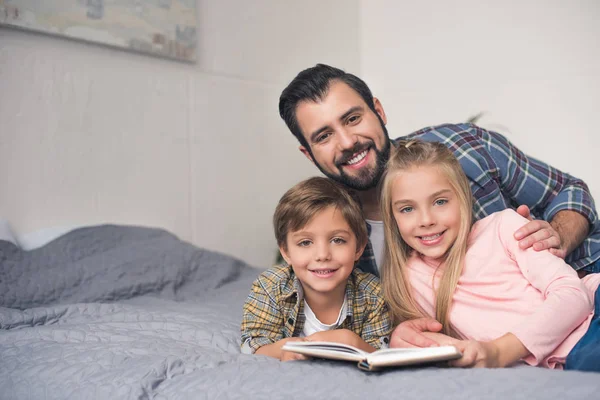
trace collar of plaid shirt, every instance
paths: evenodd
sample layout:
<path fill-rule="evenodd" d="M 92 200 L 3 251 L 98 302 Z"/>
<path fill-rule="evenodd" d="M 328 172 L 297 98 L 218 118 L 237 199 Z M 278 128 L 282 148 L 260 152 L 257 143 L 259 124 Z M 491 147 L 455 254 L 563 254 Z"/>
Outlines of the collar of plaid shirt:
<path fill-rule="evenodd" d="M 304 327 L 305 317 L 303 309 L 304 305 L 304 293 L 300 282 L 296 275 L 292 273 L 293 285 L 286 285 L 282 291 L 282 298 L 284 301 L 282 313 L 285 317 L 285 325 L 283 331 L 283 337 L 289 337 L 298 336 Z M 366 305 L 364 300 L 357 299 L 356 292 L 356 280 L 355 271 L 353 270 L 347 281 L 345 293 L 347 301 L 347 314 L 339 328 L 352 330 L 352 327 L 355 320 L 354 315 L 355 310 L 360 309 L 365 309 Z"/>

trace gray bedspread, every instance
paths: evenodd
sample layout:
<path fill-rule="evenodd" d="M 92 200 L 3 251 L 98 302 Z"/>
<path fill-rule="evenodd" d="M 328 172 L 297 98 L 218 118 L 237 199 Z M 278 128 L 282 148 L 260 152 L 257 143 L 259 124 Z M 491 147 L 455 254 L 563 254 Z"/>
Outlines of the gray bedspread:
<path fill-rule="evenodd" d="M 354 364 L 323 361 L 282 362 L 264 357 L 243 355 L 239 350 L 239 326 L 242 305 L 252 282 L 260 272 L 229 256 L 197 248 L 162 230 L 145 228 L 106 225 L 75 230 L 35 251 L 23 252 L 9 242 L 0 241 L 0 399 L 7 399 L 324 399 L 396 398 L 401 399 L 600 399 L 600 374 L 553 371 L 529 367 L 498 370 L 471 370 L 432 368 L 395 369 L 377 373 L 359 371 Z"/>

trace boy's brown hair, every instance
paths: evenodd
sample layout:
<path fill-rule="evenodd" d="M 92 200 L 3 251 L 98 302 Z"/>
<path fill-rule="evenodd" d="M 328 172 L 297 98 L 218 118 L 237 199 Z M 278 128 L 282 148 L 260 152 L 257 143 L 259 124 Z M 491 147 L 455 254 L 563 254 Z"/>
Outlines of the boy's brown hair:
<path fill-rule="evenodd" d="M 346 189 L 339 184 L 327 178 L 321 177 L 313 177 L 296 184 L 283 195 L 276 208 L 273 218 L 274 230 L 278 246 L 287 249 L 287 233 L 303 229 L 317 213 L 331 206 L 339 210 L 357 239 L 357 248 L 363 247 L 369 241 L 365 221 L 360 207 Z"/>

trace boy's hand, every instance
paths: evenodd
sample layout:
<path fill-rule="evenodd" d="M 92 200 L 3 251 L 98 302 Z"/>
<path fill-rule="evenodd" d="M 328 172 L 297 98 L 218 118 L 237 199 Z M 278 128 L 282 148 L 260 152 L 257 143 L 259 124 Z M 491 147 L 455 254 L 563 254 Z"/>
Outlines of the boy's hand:
<path fill-rule="evenodd" d="M 305 360 L 309 358 L 301 354 L 282 350 L 282 346 L 289 341 L 305 341 L 305 338 L 294 337 L 282 339 L 274 343 L 262 346 L 256 350 L 255 354 L 259 355 L 263 355 L 271 357 L 276 358 L 282 361 L 299 360 Z"/>
<path fill-rule="evenodd" d="M 281 350 L 280 359 L 282 361 L 305 360 L 306 360 L 310 358 L 306 356 L 298 353 L 287 351 L 285 351 Z M 299 341 L 306 341 L 305 338 L 295 337 L 290 337 L 292 338 L 288 338 L 280 340 L 281 344 L 282 347 L 286 342 Z"/>
<path fill-rule="evenodd" d="M 442 328 L 441 323 L 431 318 L 419 318 L 402 322 L 395 328 L 391 335 L 390 342 L 390 348 L 402 348 L 427 347 L 436 346 L 437 343 L 422 333 L 427 332 L 439 332 Z"/>

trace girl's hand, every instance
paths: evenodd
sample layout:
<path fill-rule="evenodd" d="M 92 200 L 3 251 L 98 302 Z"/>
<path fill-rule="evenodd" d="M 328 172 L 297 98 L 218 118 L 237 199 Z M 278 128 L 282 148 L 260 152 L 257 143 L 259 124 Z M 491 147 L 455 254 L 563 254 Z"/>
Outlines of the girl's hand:
<path fill-rule="evenodd" d="M 441 333 L 435 332 L 421 332 L 423 333 L 421 334 L 437 343 L 437 345 L 441 346 L 445 346 L 454 345 L 461 342 L 461 340 L 457 339 L 454 338 Z M 435 345 L 431 347 L 436 347 Z"/>
<path fill-rule="evenodd" d="M 390 343 L 390 348 L 402 348 L 427 347 L 436 346 L 437 342 L 433 340 L 423 333 L 428 332 L 439 332 L 442 328 L 441 323 L 431 318 L 420 318 L 418 319 L 404 321 L 397 326 L 391 334 Z"/>
<path fill-rule="evenodd" d="M 453 344 L 463 355 L 460 359 L 449 362 L 451 366 L 469 368 L 496 368 L 500 367 L 499 360 L 499 356 L 500 352 L 498 346 L 493 342 L 481 342 L 473 340 L 467 341 L 457 341 Z"/>

